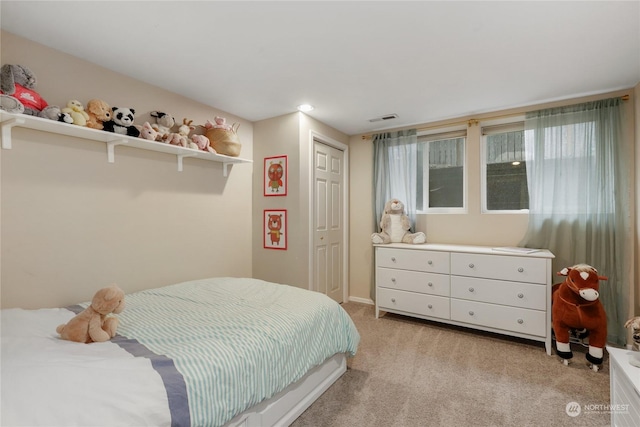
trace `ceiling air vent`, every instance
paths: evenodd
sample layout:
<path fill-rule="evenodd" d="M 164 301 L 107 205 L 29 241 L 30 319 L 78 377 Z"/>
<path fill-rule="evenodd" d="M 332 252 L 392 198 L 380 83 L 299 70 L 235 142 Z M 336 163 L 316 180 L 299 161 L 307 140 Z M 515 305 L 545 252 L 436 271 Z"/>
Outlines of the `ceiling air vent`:
<path fill-rule="evenodd" d="M 369 122 L 374 122 L 390 120 L 397 118 L 398 118 L 398 115 L 394 113 L 395 114 L 389 114 L 375 118 L 371 119 L 369 119 Z"/>

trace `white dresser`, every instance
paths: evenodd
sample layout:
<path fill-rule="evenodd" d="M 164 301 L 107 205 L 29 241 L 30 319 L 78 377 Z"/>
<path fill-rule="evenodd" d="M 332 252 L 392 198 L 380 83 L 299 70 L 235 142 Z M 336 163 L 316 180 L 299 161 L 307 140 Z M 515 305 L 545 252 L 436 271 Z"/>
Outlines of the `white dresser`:
<path fill-rule="evenodd" d="M 544 342 L 547 354 L 551 355 L 551 295 L 552 279 L 551 262 L 555 255 L 545 249 L 531 253 L 516 253 L 497 251 L 490 247 L 435 244 L 412 245 L 404 244 L 375 245 L 376 283 L 376 318 L 384 311 L 488 331 Z"/>
<path fill-rule="evenodd" d="M 611 425 L 614 427 L 635 427 L 640 426 L 640 368 L 629 364 L 628 361 L 631 350 L 607 347 L 607 351 L 609 355 L 610 373 Z"/>

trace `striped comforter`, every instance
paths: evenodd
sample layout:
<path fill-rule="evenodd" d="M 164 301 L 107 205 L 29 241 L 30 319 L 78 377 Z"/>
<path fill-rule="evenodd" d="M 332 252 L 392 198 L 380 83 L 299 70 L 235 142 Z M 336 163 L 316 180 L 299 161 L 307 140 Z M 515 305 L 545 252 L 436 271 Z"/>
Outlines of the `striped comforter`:
<path fill-rule="evenodd" d="M 143 345 L 152 352 L 170 358 L 183 378 L 187 393 L 191 425 L 223 425 L 238 414 L 277 393 L 299 379 L 310 369 L 336 353 L 355 354 L 360 337 L 351 319 L 339 305 L 324 295 L 289 286 L 270 283 L 256 279 L 215 278 L 188 282 L 126 295 L 127 308 L 120 315 L 119 334 Z"/>

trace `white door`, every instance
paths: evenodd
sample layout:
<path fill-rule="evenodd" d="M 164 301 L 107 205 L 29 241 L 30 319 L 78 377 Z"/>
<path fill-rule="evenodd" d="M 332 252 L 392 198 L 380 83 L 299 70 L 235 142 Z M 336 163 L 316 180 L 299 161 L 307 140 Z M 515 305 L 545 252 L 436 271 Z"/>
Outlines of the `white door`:
<path fill-rule="evenodd" d="M 344 180 L 344 152 L 314 140 L 314 238 L 314 273 L 314 290 L 325 294 L 340 303 L 343 303 L 344 285 L 343 281 L 344 275 L 343 255 L 344 247 L 344 220 L 343 215 L 344 209 L 343 202 Z"/>

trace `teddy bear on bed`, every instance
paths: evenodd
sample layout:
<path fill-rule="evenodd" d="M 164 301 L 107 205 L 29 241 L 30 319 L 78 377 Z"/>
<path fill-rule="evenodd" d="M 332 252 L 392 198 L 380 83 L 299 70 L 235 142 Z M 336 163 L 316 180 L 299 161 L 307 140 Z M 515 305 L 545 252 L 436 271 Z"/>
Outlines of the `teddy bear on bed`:
<path fill-rule="evenodd" d="M 67 323 L 58 326 L 56 330 L 60 335 L 60 338 L 81 343 L 102 342 L 108 341 L 115 336 L 119 321 L 117 317 L 109 316 L 112 313 L 117 314 L 122 312 L 125 307 L 125 293 L 116 285 L 114 284 L 97 291 L 88 307 L 74 317 Z"/>
<path fill-rule="evenodd" d="M 426 235 L 422 232 L 410 233 L 410 221 L 404 210 L 404 205 L 399 199 L 391 199 L 385 205 L 380 224 L 381 232 L 372 234 L 371 239 L 374 244 L 402 243 L 421 244 L 426 242 Z"/>

